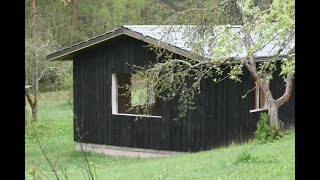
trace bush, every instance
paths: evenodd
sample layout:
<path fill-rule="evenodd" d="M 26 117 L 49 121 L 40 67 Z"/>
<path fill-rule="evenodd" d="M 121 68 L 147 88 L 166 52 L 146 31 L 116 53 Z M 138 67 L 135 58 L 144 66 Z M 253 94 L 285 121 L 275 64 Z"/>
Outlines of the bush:
<path fill-rule="evenodd" d="M 274 126 L 271 126 L 270 131 L 270 136 L 272 137 L 270 137 L 272 140 L 279 139 L 282 137 L 283 137 L 284 133 L 283 132 L 283 126 L 284 128 L 283 121 L 282 123 L 279 119 L 280 126 L 280 130 L 275 129 Z"/>
<path fill-rule="evenodd" d="M 261 113 L 260 118 L 257 124 L 257 129 L 255 133 L 256 140 L 261 143 L 264 143 L 272 141 L 276 139 L 280 139 L 283 135 L 282 131 L 283 127 L 283 124 L 280 120 L 280 130 L 277 130 L 274 126 L 270 127 L 269 118 L 268 114 L 266 113 Z"/>
<path fill-rule="evenodd" d="M 255 133 L 255 136 L 256 140 L 262 143 L 264 143 L 271 140 L 271 129 L 269 125 L 269 116 L 265 113 L 261 113 L 260 118 L 257 124 L 257 129 Z"/>

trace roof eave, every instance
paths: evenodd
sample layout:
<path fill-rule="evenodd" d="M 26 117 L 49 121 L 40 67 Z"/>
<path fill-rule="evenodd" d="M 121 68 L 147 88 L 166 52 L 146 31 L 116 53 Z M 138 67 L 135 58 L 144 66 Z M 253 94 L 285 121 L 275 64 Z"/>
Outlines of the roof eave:
<path fill-rule="evenodd" d="M 156 46 L 167 50 L 169 51 L 185 57 L 188 58 L 200 61 L 208 60 L 210 60 L 206 58 L 197 54 L 195 54 L 180 48 L 166 43 L 162 41 L 152 38 L 148 36 L 144 36 L 143 34 L 133 31 L 125 27 L 124 26 L 123 33 L 126 35 L 134 38 Z"/>
<path fill-rule="evenodd" d="M 115 30 L 107 33 L 103 35 L 98 36 L 71 46 L 55 52 L 50 54 L 46 56 L 46 59 L 52 61 L 73 60 L 74 55 L 75 53 L 87 48 L 98 44 L 107 40 L 118 36 L 122 34 L 123 34 L 123 27 L 120 28 Z"/>
<path fill-rule="evenodd" d="M 118 29 L 97 37 L 92 38 L 86 41 L 81 42 L 79 43 L 63 49 L 59 51 L 57 51 L 46 56 L 46 59 L 52 61 L 62 61 L 73 60 L 74 54 L 84 49 L 100 43 L 123 34 L 142 41 L 168 50 L 174 53 L 178 54 L 187 58 L 193 59 L 201 61 L 208 60 L 210 60 L 204 57 L 190 52 L 174 46 L 166 43 L 147 36 L 145 36 L 137 32 L 131 30 L 125 27 L 122 27 Z"/>

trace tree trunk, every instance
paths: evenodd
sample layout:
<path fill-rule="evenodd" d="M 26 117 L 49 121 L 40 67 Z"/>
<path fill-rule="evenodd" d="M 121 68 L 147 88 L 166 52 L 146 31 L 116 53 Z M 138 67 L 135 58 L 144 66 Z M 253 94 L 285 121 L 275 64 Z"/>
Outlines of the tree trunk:
<path fill-rule="evenodd" d="M 276 128 L 274 129 L 276 130 L 280 130 L 280 124 L 278 112 L 279 107 L 277 106 L 276 101 L 272 99 L 273 100 L 268 101 L 267 106 L 268 112 L 270 119 L 270 127 Z"/>
<path fill-rule="evenodd" d="M 76 10 L 77 0 L 72 0 L 72 20 L 71 31 L 71 35 L 70 33 L 71 37 L 71 43 L 73 43 L 74 30 L 76 26 L 77 18 L 77 12 Z"/>
<path fill-rule="evenodd" d="M 32 90 L 34 101 L 33 99 L 32 114 L 32 119 L 33 121 L 37 121 L 38 113 L 38 96 L 37 98 L 38 92 L 38 84 L 39 80 L 38 75 L 38 57 L 35 57 L 35 64 L 33 72 L 32 85 Z"/>
<path fill-rule="evenodd" d="M 34 105 L 32 111 L 34 121 L 37 121 L 38 119 L 38 95 L 37 97 L 38 93 L 38 79 L 37 79 L 35 84 L 34 99 Z M 37 70 L 35 71 L 39 70 L 37 68 L 39 67 L 36 67 Z"/>
<path fill-rule="evenodd" d="M 25 103 L 25 126 L 27 126 L 27 108 Z"/>
<path fill-rule="evenodd" d="M 37 120 L 37 117 L 38 107 L 36 106 L 35 105 L 27 91 L 25 91 L 25 96 L 26 94 L 27 99 L 32 111 L 32 120 Z M 27 126 L 27 119 L 24 121 L 26 121 L 25 123 Z M 26 116 L 27 114 L 27 108 L 25 108 L 26 110 Z"/>
<path fill-rule="evenodd" d="M 281 129 L 278 112 L 279 107 L 281 106 L 273 97 L 269 87 L 269 83 L 265 80 L 260 81 L 261 77 L 256 73 L 256 67 L 251 64 L 251 66 L 247 64 L 245 64 L 247 68 L 251 74 L 254 78 L 256 82 L 256 83 L 260 82 L 259 85 L 265 96 L 265 106 L 268 110 L 268 114 L 270 119 L 270 127 L 276 128 L 275 129 L 275 130 L 280 131 Z"/>
<path fill-rule="evenodd" d="M 37 121 L 38 107 L 37 99 L 38 83 L 38 61 L 36 56 L 35 59 L 35 66 L 33 71 L 32 84 L 32 90 L 34 98 L 34 100 L 35 101 L 31 102 L 31 98 L 27 100 L 32 103 L 31 107 L 32 111 L 32 119 L 33 121 Z M 36 0 L 30 0 L 30 8 L 31 26 L 31 38 L 34 38 L 35 36 L 36 31 L 35 30 L 35 17 L 36 5 L 35 7 Z"/>
<path fill-rule="evenodd" d="M 77 10 L 76 12 L 77 8 L 76 10 L 77 0 L 72 0 L 72 27 L 75 27 L 76 26 L 77 18 Z"/>
<path fill-rule="evenodd" d="M 26 128 L 28 123 L 27 122 L 27 108 L 25 106 L 25 126 Z"/>
<path fill-rule="evenodd" d="M 31 37 L 32 39 L 35 35 L 35 0 L 31 0 L 30 3 L 30 9 L 31 25 Z"/>
<path fill-rule="evenodd" d="M 33 105 L 31 106 L 32 114 L 32 119 L 33 121 L 37 121 L 38 115 L 38 108 L 37 93 L 38 89 L 39 88 L 35 87 L 33 89 L 33 97 L 34 95 Z M 38 80 L 35 80 L 33 84 L 36 86 L 38 86 L 38 82 L 35 82 Z"/>
<path fill-rule="evenodd" d="M 37 121 L 38 113 L 38 107 L 36 106 L 35 105 L 32 109 L 32 119 L 33 121 Z"/>

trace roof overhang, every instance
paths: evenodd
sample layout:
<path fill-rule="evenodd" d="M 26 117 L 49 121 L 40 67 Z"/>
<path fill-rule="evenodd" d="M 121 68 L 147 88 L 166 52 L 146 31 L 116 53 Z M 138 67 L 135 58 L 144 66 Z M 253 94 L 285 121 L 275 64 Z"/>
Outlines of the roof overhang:
<path fill-rule="evenodd" d="M 54 61 L 72 60 L 74 59 L 74 55 L 79 53 L 90 47 L 97 45 L 108 40 L 112 39 L 121 35 L 125 35 L 134 38 L 161 48 L 163 48 L 169 51 L 185 57 L 188 58 L 198 60 L 200 61 L 209 60 L 209 59 L 199 55 L 190 52 L 164 42 L 147 36 L 145 36 L 140 33 L 131 30 L 125 27 L 121 27 L 121 28 L 115 30 L 93 38 L 87 40 L 63 49 L 52 53 L 46 56 L 46 59 Z"/>

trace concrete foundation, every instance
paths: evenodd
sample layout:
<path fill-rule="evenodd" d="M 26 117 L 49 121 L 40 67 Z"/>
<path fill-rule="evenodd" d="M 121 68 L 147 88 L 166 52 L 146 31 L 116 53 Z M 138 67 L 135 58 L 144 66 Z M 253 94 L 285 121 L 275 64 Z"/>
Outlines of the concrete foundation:
<path fill-rule="evenodd" d="M 81 143 L 84 152 L 90 152 L 102 154 L 114 156 L 137 157 L 141 158 L 156 157 L 166 157 L 176 155 L 183 154 L 183 152 L 167 151 L 150 149 L 135 148 L 127 147 L 123 147 L 107 145 L 94 144 L 86 143 Z M 76 143 L 76 149 L 81 152 L 81 148 L 80 143 Z"/>

